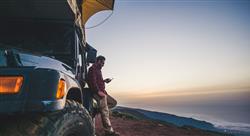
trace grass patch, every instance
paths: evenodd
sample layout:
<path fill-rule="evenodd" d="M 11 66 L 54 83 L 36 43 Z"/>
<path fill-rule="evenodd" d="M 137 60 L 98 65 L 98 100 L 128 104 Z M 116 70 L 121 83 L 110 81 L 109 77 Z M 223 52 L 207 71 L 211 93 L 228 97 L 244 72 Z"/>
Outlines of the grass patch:
<path fill-rule="evenodd" d="M 125 113 L 117 111 L 112 111 L 112 116 L 121 118 L 125 119 L 134 120 L 139 120 L 139 119 L 131 114 L 127 113 Z"/>

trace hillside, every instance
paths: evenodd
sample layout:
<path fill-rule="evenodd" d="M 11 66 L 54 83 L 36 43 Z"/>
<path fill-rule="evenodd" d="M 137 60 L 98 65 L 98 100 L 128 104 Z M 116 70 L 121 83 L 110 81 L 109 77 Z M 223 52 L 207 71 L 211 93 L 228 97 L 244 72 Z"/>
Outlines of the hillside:
<path fill-rule="evenodd" d="M 211 131 L 207 131 L 188 126 L 179 126 L 169 123 L 170 124 L 166 123 L 160 121 L 147 119 L 144 115 L 136 111 L 135 110 L 132 114 L 133 109 L 129 109 L 132 111 L 129 111 L 130 113 L 123 111 L 124 112 L 115 110 L 112 114 L 110 118 L 111 118 L 112 125 L 116 131 L 118 131 L 121 135 L 122 136 L 143 136 L 147 135 L 148 136 L 225 136 L 225 134 L 215 132 Z M 102 129 L 101 121 L 100 116 L 97 116 L 96 121 L 96 128 L 97 136 L 103 136 L 104 133 Z"/>
<path fill-rule="evenodd" d="M 141 119 L 154 120 L 160 121 L 164 123 L 170 123 L 180 127 L 183 126 L 191 126 L 196 128 L 205 129 L 203 130 L 219 131 L 218 129 L 214 127 L 214 125 L 208 122 L 204 121 L 202 121 L 191 118 L 182 117 L 171 114 L 158 112 L 153 111 L 149 111 L 141 109 L 136 109 L 124 107 L 117 107 L 114 111 L 122 112 L 123 113 L 127 113 Z"/>

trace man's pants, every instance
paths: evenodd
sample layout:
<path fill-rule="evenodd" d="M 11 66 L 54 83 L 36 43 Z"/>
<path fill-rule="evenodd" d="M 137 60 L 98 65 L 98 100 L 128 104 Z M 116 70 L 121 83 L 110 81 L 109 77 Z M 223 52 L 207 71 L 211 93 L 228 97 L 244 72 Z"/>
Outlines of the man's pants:
<path fill-rule="evenodd" d="M 94 96 L 98 103 L 98 104 L 100 111 L 102 122 L 105 132 L 112 132 L 114 131 L 111 125 L 111 123 L 109 117 L 109 108 L 113 108 L 115 107 L 117 103 L 115 99 L 108 95 L 105 95 L 105 97 L 101 98 L 100 97 L 95 95 L 96 96 Z"/>

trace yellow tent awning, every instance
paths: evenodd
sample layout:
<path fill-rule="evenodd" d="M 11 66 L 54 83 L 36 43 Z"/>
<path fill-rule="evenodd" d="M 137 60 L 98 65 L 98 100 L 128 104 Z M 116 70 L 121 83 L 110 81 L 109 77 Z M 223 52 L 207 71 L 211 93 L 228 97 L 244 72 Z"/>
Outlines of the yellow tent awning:
<path fill-rule="evenodd" d="M 114 1 L 116 0 L 84 0 L 82 4 L 82 21 L 84 25 L 85 25 L 89 18 L 95 14 L 101 11 L 106 10 L 113 10 L 114 8 Z"/>
<path fill-rule="evenodd" d="M 76 1 L 78 0 L 67 0 L 69 5 L 75 16 L 75 22 L 77 26 L 79 26 L 83 35 L 83 37 L 82 39 L 86 40 L 85 37 L 85 29 L 84 27 L 89 18 L 95 14 L 101 11 L 106 10 L 113 10 L 114 8 L 114 4 L 115 0 L 83 0 L 83 3 L 82 1 L 81 5 Z M 85 45 L 86 41 L 83 41 L 83 45 Z"/>

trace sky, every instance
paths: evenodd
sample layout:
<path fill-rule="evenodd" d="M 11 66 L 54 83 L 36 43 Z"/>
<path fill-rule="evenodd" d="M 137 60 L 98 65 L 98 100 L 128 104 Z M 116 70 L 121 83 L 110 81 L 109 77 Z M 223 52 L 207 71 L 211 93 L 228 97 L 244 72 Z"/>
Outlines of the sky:
<path fill-rule="evenodd" d="M 111 83 L 106 86 L 108 92 L 113 96 L 118 99 L 120 105 L 139 107 L 148 106 L 151 108 L 160 103 L 165 103 L 161 106 L 184 104 L 213 103 L 227 104 L 231 101 L 244 105 L 250 106 L 250 5 L 250 1 L 244 0 L 205 0 L 201 1 L 197 0 L 116 0 L 114 12 L 108 11 L 99 13 L 92 17 L 87 24 L 90 29 L 86 30 L 87 41 L 98 50 L 98 54 L 106 56 L 106 63 L 103 72 L 104 77 L 113 77 L 114 79 Z M 112 16 L 100 26 L 94 28 L 90 28 L 96 25 L 112 13 Z"/>

